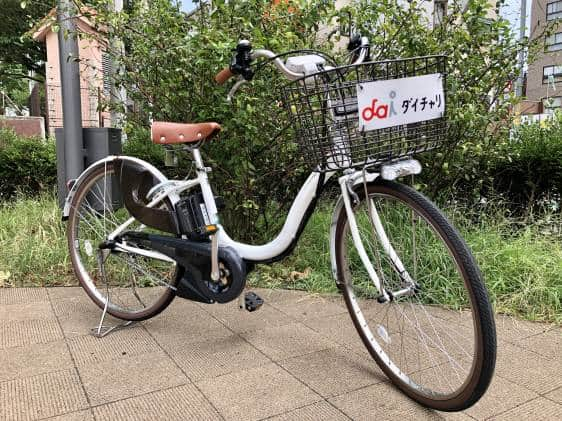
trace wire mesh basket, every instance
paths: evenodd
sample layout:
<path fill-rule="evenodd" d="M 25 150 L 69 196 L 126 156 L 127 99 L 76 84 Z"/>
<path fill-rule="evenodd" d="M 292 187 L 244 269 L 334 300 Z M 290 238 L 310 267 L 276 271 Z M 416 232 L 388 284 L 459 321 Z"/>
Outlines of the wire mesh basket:
<path fill-rule="evenodd" d="M 313 74 L 291 82 L 281 89 L 281 96 L 298 144 L 305 160 L 310 166 L 319 171 L 325 171 L 380 164 L 402 157 L 409 156 L 442 147 L 446 140 L 447 125 L 445 117 L 445 92 L 446 56 L 426 56 L 421 57 L 365 63 L 358 65 L 343 66 Z M 403 113 L 406 107 L 417 107 L 441 107 L 438 117 L 427 120 L 377 129 L 365 130 L 365 117 L 375 117 L 375 102 L 371 111 L 359 110 L 358 97 L 358 90 L 370 82 L 408 78 L 415 76 L 437 75 L 443 83 L 443 97 L 416 98 L 425 102 L 408 103 L 392 104 L 394 114 Z M 360 111 L 367 112 L 360 118 Z"/>

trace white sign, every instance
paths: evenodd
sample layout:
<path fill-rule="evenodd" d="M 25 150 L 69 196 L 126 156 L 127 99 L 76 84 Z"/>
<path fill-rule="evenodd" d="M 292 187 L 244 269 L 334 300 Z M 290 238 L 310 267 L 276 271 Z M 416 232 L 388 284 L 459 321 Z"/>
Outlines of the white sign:
<path fill-rule="evenodd" d="M 441 74 L 437 73 L 427 75 L 363 83 L 357 84 L 357 92 L 359 119 L 359 130 L 368 131 L 434 119 L 442 117 L 445 110 L 445 99 L 443 87 L 443 79 Z"/>

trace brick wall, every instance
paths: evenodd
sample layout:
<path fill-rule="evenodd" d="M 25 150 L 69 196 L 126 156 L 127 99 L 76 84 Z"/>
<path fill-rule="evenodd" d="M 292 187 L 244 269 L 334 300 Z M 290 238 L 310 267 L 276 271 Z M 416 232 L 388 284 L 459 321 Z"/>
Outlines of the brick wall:
<path fill-rule="evenodd" d="M 45 132 L 44 121 L 43 117 L 6 117 L 0 116 L 0 128 L 8 127 L 13 128 L 18 135 L 29 137 L 38 137 L 45 138 Z"/>

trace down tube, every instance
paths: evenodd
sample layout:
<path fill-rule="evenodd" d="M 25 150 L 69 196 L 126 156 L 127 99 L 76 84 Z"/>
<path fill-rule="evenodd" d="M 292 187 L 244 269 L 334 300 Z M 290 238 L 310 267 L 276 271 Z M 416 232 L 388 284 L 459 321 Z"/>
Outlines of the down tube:
<path fill-rule="evenodd" d="M 219 244 L 222 246 L 229 246 L 234 248 L 243 259 L 256 262 L 267 261 L 275 258 L 283 254 L 293 243 L 297 238 L 300 225 L 311 203 L 316 199 L 318 184 L 321 180 L 322 174 L 318 172 L 312 172 L 301 188 L 294 201 L 290 209 L 282 229 L 275 239 L 263 245 L 251 245 L 237 242 L 230 238 L 223 228 L 219 232 Z M 333 173 L 326 173 L 324 183 L 325 183 Z"/>

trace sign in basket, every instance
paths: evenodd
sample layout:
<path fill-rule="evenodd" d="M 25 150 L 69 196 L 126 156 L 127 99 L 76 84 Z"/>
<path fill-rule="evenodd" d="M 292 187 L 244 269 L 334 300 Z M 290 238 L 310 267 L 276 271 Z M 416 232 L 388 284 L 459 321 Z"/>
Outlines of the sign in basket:
<path fill-rule="evenodd" d="M 357 92 L 359 119 L 359 130 L 368 131 L 440 118 L 444 116 L 445 106 L 445 99 L 442 74 L 435 73 L 426 75 L 362 83 L 357 85 Z"/>

